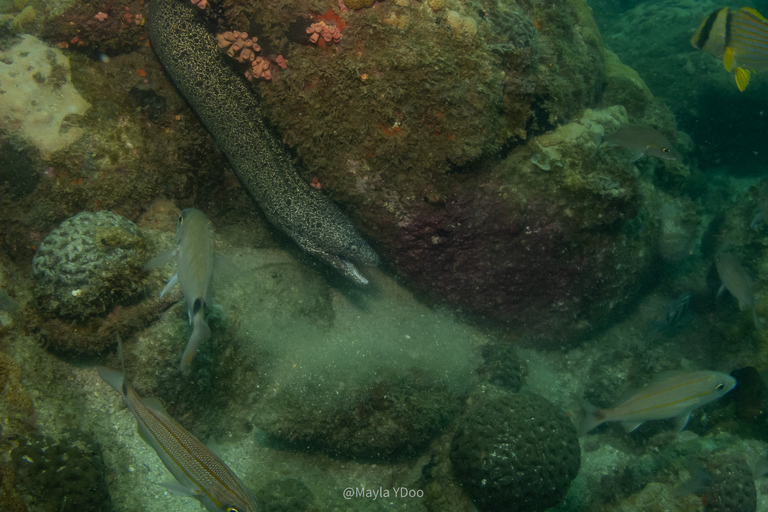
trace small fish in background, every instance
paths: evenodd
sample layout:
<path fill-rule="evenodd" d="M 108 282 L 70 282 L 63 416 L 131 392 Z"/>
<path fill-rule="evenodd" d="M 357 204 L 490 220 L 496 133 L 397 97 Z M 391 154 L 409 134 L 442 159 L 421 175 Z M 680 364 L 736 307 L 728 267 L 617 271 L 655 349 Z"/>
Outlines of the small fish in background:
<path fill-rule="evenodd" d="M 711 371 L 696 371 L 690 372 L 676 373 L 670 376 L 660 378 L 611 409 L 599 409 L 586 402 L 582 402 L 584 416 L 579 432 L 580 437 L 604 422 L 620 421 L 628 432 L 635 430 L 645 421 L 678 418 L 678 432 L 683 430 L 687 424 L 693 410 L 725 395 L 736 385 L 736 380 L 727 374 Z"/>
<path fill-rule="evenodd" d="M 697 462 L 690 464 L 688 469 L 689 475 L 689 479 L 676 488 L 675 487 L 674 494 L 676 496 L 684 496 L 690 494 L 699 494 L 703 492 L 708 488 L 711 478 L 711 474 L 704 466 Z"/>
<path fill-rule="evenodd" d="M 15 301 L 8 295 L 6 291 L 0 289 L 0 310 L 8 312 L 12 312 L 19 308 Z"/>
<path fill-rule="evenodd" d="M 768 224 L 768 179 L 764 178 L 761 178 L 758 187 L 759 195 L 758 199 L 759 203 L 759 210 L 753 219 L 750 225 L 752 229 L 756 228 L 761 223 Z"/>
<path fill-rule="evenodd" d="M 657 157 L 666 160 L 677 160 L 677 151 L 664 136 L 654 129 L 646 126 L 627 124 L 621 126 L 615 131 L 604 136 L 602 140 L 605 143 L 625 148 L 631 152 L 631 163 L 645 155 Z"/>
<path fill-rule="evenodd" d="M 768 70 L 768 21 L 756 10 L 749 7 L 743 7 L 735 11 L 727 7 L 723 7 L 709 14 L 707 18 L 701 23 L 691 40 L 692 46 L 723 60 L 723 65 L 728 72 L 733 72 L 738 89 L 743 92 L 748 85 L 752 73 L 759 71 Z"/>
<path fill-rule="evenodd" d="M 736 257 L 729 253 L 721 252 L 716 257 L 716 268 L 722 284 L 717 294 L 717 298 L 727 289 L 739 302 L 741 307 L 747 307 L 751 308 L 753 314 L 753 318 L 756 328 L 760 329 L 759 321 L 756 314 L 753 286 L 753 282 Z"/>
<path fill-rule="evenodd" d="M 189 322 L 193 325 L 193 331 L 182 357 L 180 367 L 183 372 L 189 368 L 199 346 L 210 337 L 211 331 L 204 319 L 204 307 L 210 303 L 214 261 L 214 244 L 212 226 L 205 214 L 198 209 L 186 209 L 181 212 L 176 228 L 176 247 L 157 256 L 144 265 L 145 270 L 164 265 L 174 257 L 178 257 L 177 272 L 166 285 L 160 295 L 161 297 L 176 284 L 180 285 L 188 307 Z"/>
<path fill-rule="evenodd" d="M 653 323 L 650 329 L 646 335 L 646 338 L 651 338 L 664 331 L 671 329 L 678 324 L 680 320 L 688 310 L 693 296 L 691 292 L 684 292 L 673 302 L 666 307 L 664 313 L 657 319 Z"/>
<path fill-rule="evenodd" d="M 199 500 L 209 512 L 257 512 L 259 508 L 257 500 L 236 475 L 220 458 L 167 414 L 158 400 L 146 398 L 142 399 L 126 381 L 121 342 L 118 337 L 118 350 L 122 368 L 122 372 L 104 367 L 96 368 L 101 378 L 120 393 L 127 407 L 136 419 L 140 437 L 152 447 L 168 470 L 178 481 L 164 485 L 172 492 Z"/>

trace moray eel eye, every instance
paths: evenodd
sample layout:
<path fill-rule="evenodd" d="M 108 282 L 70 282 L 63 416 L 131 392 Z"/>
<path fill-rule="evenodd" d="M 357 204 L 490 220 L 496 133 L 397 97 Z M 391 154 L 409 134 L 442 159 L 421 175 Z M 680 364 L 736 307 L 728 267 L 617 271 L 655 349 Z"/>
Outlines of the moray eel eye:
<path fill-rule="evenodd" d="M 357 254 L 359 249 L 358 248 L 356 245 L 351 245 L 349 249 L 352 254 Z"/>

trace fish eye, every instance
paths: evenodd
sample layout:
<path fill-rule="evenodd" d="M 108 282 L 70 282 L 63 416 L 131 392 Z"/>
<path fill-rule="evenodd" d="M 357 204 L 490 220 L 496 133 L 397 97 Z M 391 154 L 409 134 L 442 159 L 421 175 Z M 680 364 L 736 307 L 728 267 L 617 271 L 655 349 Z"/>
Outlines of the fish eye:
<path fill-rule="evenodd" d="M 240 510 L 235 507 L 227 507 L 226 510 L 226 512 L 240 512 L 238 511 Z"/>
<path fill-rule="evenodd" d="M 716 390 L 719 391 L 720 391 L 724 389 L 725 388 L 725 384 L 721 382 L 717 385 Z"/>
<path fill-rule="evenodd" d="M 662 152 L 666 154 L 666 153 L 670 153 L 670 150 L 667 148 L 662 148 Z"/>
<path fill-rule="evenodd" d="M 351 245 L 349 249 L 351 253 L 356 254 L 357 254 L 358 250 L 358 247 L 355 245 Z"/>

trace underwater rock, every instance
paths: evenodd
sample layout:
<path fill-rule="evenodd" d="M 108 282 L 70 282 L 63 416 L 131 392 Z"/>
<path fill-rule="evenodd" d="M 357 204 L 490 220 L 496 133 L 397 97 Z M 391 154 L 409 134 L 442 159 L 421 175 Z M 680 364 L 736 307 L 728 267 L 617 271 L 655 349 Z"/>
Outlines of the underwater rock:
<path fill-rule="evenodd" d="M 3 419 L 0 429 L 0 449 L 6 450 L 5 442 L 18 436 L 22 436 L 30 430 L 34 424 L 35 412 L 34 404 L 22 383 L 22 367 L 4 352 L 0 352 L 0 415 Z"/>
<path fill-rule="evenodd" d="M 0 88 L 3 92 L 0 96 L 0 129 L 20 134 L 38 149 L 42 158 L 48 160 L 53 153 L 68 146 L 80 138 L 83 132 L 79 127 L 70 126 L 70 118 L 83 115 L 91 106 L 82 98 L 71 82 L 69 59 L 59 49 L 49 46 L 34 36 L 24 34 L 16 45 L 0 52 Z"/>
<path fill-rule="evenodd" d="M 15 470 L 15 486 L 24 499 L 29 510 L 76 510 L 86 512 L 108 512 L 112 509 L 111 500 L 104 474 L 105 468 L 99 444 L 94 438 L 82 431 L 71 431 L 63 438 L 58 440 L 38 435 L 32 435 L 10 452 L 10 457 Z"/>
<path fill-rule="evenodd" d="M 752 471 L 744 460 L 737 456 L 720 454 L 708 462 L 707 466 L 710 476 L 708 488 L 705 492 L 706 503 L 708 512 L 755 512 L 757 508 L 757 501 L 756 490 Z"/>
<path fill-rule="evenodd" d="M 512 343 L 496 343 L 485 345 L 482 349 L 483 364 L 478 369 L 478 373 L 490 383 L 500 387 L 514 392 L 518 392 L 523 384 L 527 369 L 525 364 L 518 356 Z"/>
<path fill-rule="evenodd" d="M 558 346 L 572 342 L 611 320 L 638 294 L 655 249 L 656 229 L 639 214 L 647 207 L 648 197 L 659 193 L 636 177 L 629 162 L 621 162 L 595 145 L 600 136 L 625 121 L 625 109 L 618 107 L 599 111 L 586 111 L 582 119 L 530 140 L 483 176 L 469 177 L 450 191 L 443 189 L 444 203 L 410 201 L 398 215 L 397 225 L 379 232 L 379 242 L 386 247 L 381 251 L 415 289 L 431 299 L 505 325 L 525 341 Z M 541 162 L 546 161 L 550 170 L 541 169 Z"/>
<path fill-rule="evenodd" d="M 108 211 L 95 212 L 82 212 L 64 221 L 41 242 L 32 263 L 32 275 L 37 299 L 41 308 L 61 317 L 73 319 L 83 319 L 108 312 L 115 305 L 132 301 L 142 292 L 142 281 L 135 278 L 140 275 L 145 256 L 145 244 L 142 234 L 132 221 Z"/>
<path fill-rule="evenodd" d="M 580 448 L 574 426 L 564 412 L 540 395 L 493 392 L 480 398 L 462 417 L 451 444 L 451 461 L 457 478 L 480 511 L 539 512 L 557 505 L 565 495 L 580 466 Z"/>

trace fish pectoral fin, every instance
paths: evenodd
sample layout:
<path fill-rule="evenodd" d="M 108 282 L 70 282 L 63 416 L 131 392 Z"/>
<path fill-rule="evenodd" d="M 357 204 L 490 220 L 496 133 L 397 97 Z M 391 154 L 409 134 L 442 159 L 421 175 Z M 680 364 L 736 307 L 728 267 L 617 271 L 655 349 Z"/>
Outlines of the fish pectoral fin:
<path fill-rule="evenodd" d="M 634 163 L 635 162 L 641 158 L 647 153 L 641 149 L 635 149 L 637 150 L 633 150 L 630 154 L 630 163 Z"/>
<path fill-rule="evenodd" d="M 181 496 L 190 497 L 195 497 L 201 494 L 200 488 L 190 489 L 186 487 L 174 479 L 170 479 L 164 481 L 160 484 L 173 494 Z"/>
<path fill-rule="evenodd" d="M 174 248 L 169 250 L 165 251 L 151 259 L 143 266 L 143 270 L 148 270 L 160 267 L 164 265 L 170 261 L 177 253 L 178 248 Z"/>
<path fill-rule="evenodd" d="M 716 299 L 718 298 L 725 292 L 726 288 L 724 284 L 722 284 L 718 290 L 718 291 L 716 295 Z"/>
<path fill-rule="evenodd" d="M 745 90 L 749 83 L 751 74 L 749 70 L 745 69 L 746 68 L 737 67 L 734 74 L 736 83 L 739 90 L 742 92 Z"/>
<path fill-rule="evenodd" d="M 723 57 L 723 64 L 726 71 L 731 72 L 733 69 L 734 59 L 734 55 L 732 47 L 727 47 L 724 52 Z"/>
<path fill-rule="evenodd" d="M 177 284 L 178 284 L 178 274 L 175 274 L 169 281 L 165 286 L 161 292 L 160 297 L 162 298 L 165 293 L 167 292 Z"/>
<path fill-rule="evenodd" d="M 643 422 L 641 421 L 624 421 L 623 420 L 622 425 L 626 432 L 631 432 L 637 429 Z"/>
<path fill-rule="evenodd" d="M 685 428 L 686 427 L 688 422 L 689 422 L 691 413 L 689 412 L 685 412 L 680 416 L 679 416 L 676 422 L 676 432 L 682 432 Z"/>

